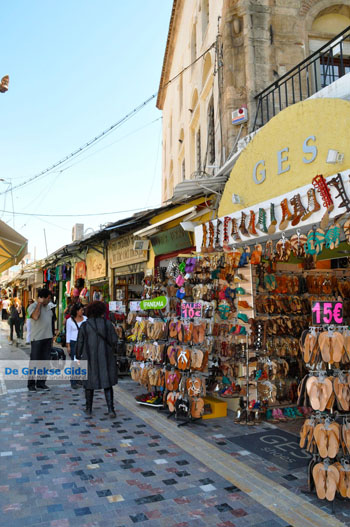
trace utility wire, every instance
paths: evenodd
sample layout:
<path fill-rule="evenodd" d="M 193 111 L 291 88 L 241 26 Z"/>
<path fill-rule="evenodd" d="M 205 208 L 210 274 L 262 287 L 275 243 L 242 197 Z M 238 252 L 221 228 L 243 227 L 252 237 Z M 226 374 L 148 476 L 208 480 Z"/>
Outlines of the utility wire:
<path fill-rule="evenodd" d="M 119 120 L 94 138 L 90 140 L 86 143 L 46 169 L 26 180 L 12 187 L 11 191 L 12 191 L 29 184 L 50 172 L 54 169 L 62 165 L 71 159 L 80 155 L 85 151 L 104 138 L 136 114 L 154 99 L 158 96 L 159 91 L 157 91 Z M 215 41 L 210 47 L 199 56 L 190 64 L 184 68 L 175 76 L 164 84 L 161 88 L 162 91 L 167 87 L 194 64 L 198 61 L 216 45 Z M 0 195 L 7 194 L 11 189 L 8 189 L 0 193 Z"/>
<path fill-rule="evenodd" d="M 47 217 L 89 217 L 94 216 L 111 215 L 125 213 L 136 212 L 146 210 L 151 210 L 160 207 L 160 205 L 153 206 L 149 206 L 140 208 L 118 211 L 107 212 L 93 213 L 71 214 L 47 214 L 33 213 L 15 212 L 4 210 L 0 210 L 0 212 L 24 216 Z"/>

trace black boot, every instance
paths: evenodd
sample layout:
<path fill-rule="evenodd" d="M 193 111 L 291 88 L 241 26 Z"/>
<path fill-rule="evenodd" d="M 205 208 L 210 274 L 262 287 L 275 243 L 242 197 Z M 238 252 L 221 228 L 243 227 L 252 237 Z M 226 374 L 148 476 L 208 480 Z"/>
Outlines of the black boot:
<path fill-rule="evenodd" d="M 110 388 L 106 388 L 104 389 L 105 395 L 108 411 L 108 416 L 111 418 L 116 418 L 116 414 L 114 410 L 113 399 L 113 389 L 111 386 Z"/>
<path fill-rule="evenodd" d="M 92 406 L 93 402 L 94 390 L 90 389 L 85 389 L 86 402 L 86 406 L 84 411 L 86 415 L 91 416 L 92 414 Z"/>

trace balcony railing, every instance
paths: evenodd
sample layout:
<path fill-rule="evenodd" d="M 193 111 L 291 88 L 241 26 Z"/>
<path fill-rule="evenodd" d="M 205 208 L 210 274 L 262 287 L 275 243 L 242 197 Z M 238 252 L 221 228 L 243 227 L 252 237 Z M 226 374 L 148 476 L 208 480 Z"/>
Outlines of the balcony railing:
<path fill-rule="evenodd" d="M 344 53 L 344 45 L 345 41 L 350 42 L 350 25 L 339 34 L 315 52 L 301 62 L 292 69 L 262 91 L 255 97 L 257 101 L 257 108 L 255 117 L 253 131 L 265 124 L 274 116 L 282 110 L 295 103 L 303 101 L 321 89 L 329 85 L 342 76 L 350 71 L 350 60 L 349 53 Z"/>

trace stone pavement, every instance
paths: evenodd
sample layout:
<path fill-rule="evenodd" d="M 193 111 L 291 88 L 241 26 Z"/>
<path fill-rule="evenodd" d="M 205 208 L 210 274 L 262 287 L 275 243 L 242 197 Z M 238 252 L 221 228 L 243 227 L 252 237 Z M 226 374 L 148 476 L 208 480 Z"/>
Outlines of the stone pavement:
<path fill-rule="evenodd" d="M 92 418 L 87 418 L 82 411 L 83 395 L 81 390 L 72 391 L 69 385 L 51 385 L 51 392 L 28 393 L 25 387 L 7 383 L 7 392 L 0 396 L 0 525 L 13 527 L 126 526 L 136 525 L 178 527 L 196 526 L 227 527 L 331 526 L 350 525 L 345 511 L 338 510 L 336 517 L 330 514 L 329 508 L 312 497 L 308 499 L 296 491 L 295 482 L 305 484 L 305 472 L 302 459 L 300 469 L 291 472 L 247 450 L 231 440 L 241 441 L 257 432 L 257 428 L 233 425 L 232 418 L 207 420 L 205 427 L 178 428 L 177 423 L 167 420 L 165 415 L 152 408 L 141 407 L 134 402 L 133 394 L 141 389 L 128 380 L 122 380 L 116 389 L 116 420 L 107 419 L 103 393 L 96 394 Z M 27 350 L 9 351 L 4 334 L 0 331 L 0 358 L 11 357 Z M 262 428 L 267 432 L 276 430 L 273 425 L 265 424 Z"/>

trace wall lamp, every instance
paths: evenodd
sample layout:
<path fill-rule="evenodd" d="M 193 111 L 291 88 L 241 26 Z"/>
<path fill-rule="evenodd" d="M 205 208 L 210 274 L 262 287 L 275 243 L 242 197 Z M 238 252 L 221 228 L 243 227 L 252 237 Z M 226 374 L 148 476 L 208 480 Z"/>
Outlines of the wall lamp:
<path fill-rule="evenodd" d="M 333 149 L 329 149 L 328 152 L 326 162 L 331 164 L 342 163 L 344 158 L 344 154 L 343 153 L 339 153 L 338 151 Z"/>

